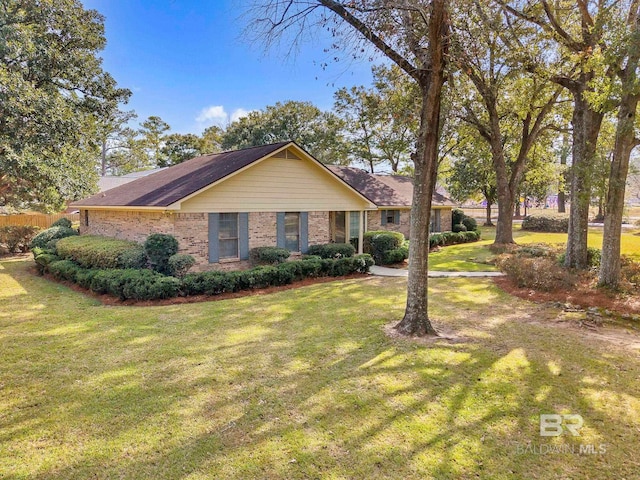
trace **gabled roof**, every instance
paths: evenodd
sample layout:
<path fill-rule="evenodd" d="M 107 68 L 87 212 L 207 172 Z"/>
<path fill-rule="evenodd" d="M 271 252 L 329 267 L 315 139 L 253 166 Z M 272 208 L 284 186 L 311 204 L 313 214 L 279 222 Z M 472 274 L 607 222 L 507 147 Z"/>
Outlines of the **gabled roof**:
<path fill-rule="evenodd" d="M 201 156 L 122 185 L 71 204 L 76 207 L 167 207 L 232 174 L 243 168 L 288 145 L 295 143 L 287 141 L 278 143 L 239 150 Z"/>
<path fill-rule="evenodd" d="M 413 179 L 409 177 L 397 175 L 389 175 L 371 174 L 361 169 L 352 167 L 333 166 L 329 166 L 330 169 L 347 183 L 379 207 L 399 207 L 410 208 L 412 204 L 413 194 Z M 456 206 L 451 200 L 435 191 L 431 202 L 435 206 Z"/>

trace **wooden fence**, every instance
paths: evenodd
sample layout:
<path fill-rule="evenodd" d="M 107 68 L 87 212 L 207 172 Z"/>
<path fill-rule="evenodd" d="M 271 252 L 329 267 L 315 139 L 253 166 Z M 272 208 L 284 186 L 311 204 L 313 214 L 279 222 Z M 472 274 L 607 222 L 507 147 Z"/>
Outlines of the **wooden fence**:
<path fill-rule="evenodd" d="M 0 227 L 5 226 L 19 226 L 26 225 L 35 226 L 43 228 L 49 228 L 53 223 L 61 218 L 66 218 L 73 222 L 78 222 L 80 217 L 78 213 L 73 214 L 53 214 L 49 215 L 43 214 L 27 214 L 5 215 L 0 215 Z"/>

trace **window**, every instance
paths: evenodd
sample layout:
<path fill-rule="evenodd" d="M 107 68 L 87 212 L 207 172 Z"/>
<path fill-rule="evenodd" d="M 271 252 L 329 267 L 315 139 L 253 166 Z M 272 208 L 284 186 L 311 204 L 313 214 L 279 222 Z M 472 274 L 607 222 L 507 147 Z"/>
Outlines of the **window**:
<path fill-rule="evenodd" d="M 394 224 L 399 225 L 400 223 L 400 210 L 381 210 L 382 220 L 382 225 L 390 224 Z"/>
<path fill-rule="evenodd" d="M 430 233 L 440 232 L 441 230 L 441 213 L 440 209 L 434 209 L 436 210 L 431 210 Z"/>
<path fill-rule="evenodd" d="M 286 212 L 284 217 L 285 248 L 289 250 L 289 251 L 296 252 L 300 251 L 300 213 Z"/>
<path fill-rule="evenodd" d="M 350 220 L 349 231 L 350 241 L 356 249 L 358 248 L 360 227 L 360 212 L 350 212 Z"/>
<path fill-rule="evenodd" d="M 239 247 L 238 243 L 239 238 L 238 231 L 238 213 L 221 213 L 219 216 L 218 232 L 219 248 L 219 259 L 232 258 L 239 258 Z"/>
<path fill-rule="evenodd" d="M 346 219 L 346 215 L 344 211 L 333 212 L 334 224 L 333 241 L 337 243 L 346 243 L 346 225 L 345 223 Z"/>
<path fill-rule="evenodd" d="M 84 225 L 85 227 L 89 227 L 89 212 L 88 210 L 84 210 Z"/>

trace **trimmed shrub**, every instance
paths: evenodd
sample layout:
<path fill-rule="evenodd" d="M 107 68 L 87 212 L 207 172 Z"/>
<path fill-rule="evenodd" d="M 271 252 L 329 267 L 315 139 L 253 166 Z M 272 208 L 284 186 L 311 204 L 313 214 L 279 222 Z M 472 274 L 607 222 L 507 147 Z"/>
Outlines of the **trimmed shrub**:
<path fill-rule="evenodd" d="M 258 247 L 252 248 L 249 252 L 249 260 L 252 265 L 276 265 L 285 262 L 289 257 L 291 253 L 290 251 L 284 248 L 267 246 L 263 247 Z"/>
<path fill-rule="evenodd" d="M 383 264 L 393 264 L 402 262 L 407 259 L 409 255 L 408 246 L 402 246 L 398 248 L 387 252 L 386 252 L 383 260 Z"/>
<path fill-rule="evenodd" d="M 451 213 L 452 215 L 452 225 L 462 224 L 464 217 L 465 219 L 465 215 L 463 210 L 458 208 L 454 208 Z"/>
<path fill-rule="evenodd" d="M 58 239 L 56 246 L 58 255 L 62 258 L 72 260 L 84 268 L 93 268 L 102 269 L 130 267 L 135 268 L 141 268 L 141 258 L 144 254 L 142 246 L 135 242 L 108 237 L 87 235 Z M 120 260 L 124 254 L 124 261 Z"/>
<path fill-rule="evenodd" d="M 111 269 L 109 270 L 99 270 L 91 279 L 90 287 L 93 292 L 100 293 L 106 293 L 118 297 L 122 300 L 130 299 L 141 300 L 149 300 L 176 297 L 180 291 L 181 281 L 173 277 L 168 277 L 150 270 L 120 269 Z"/>
<path fill-rule="evenodd" d="M 30 242 L 39 231 L 41 229 L 38 227 L 27 225 L 22 225 L 20 226 L 6 226 L 0 227 L 0 246 L 3 246 L 10 253 L 23 253 L 28 251 Z"/>
<path fill-rule="evenodd" d="M 144 249 L 154 271 L 164 274 L 169 274 L 170 272 L 168 261 L 170 257 L 178 252 L 178 242 L 176 238 L 171 235 L 165 234 L 150 234 L 144 243 Z"/>
<path fill-rule="evenodd" d="M 143 247 L 140 245 L 138 243 L 136 248 L 131 248 L 120 253 L 117 258 L 117 263 L 119 268 L 126 269 L 140 269 L 147 268 L 148 264 L 148 259 Z"/>
<path fill-rule="evenodd" d="M 385 256 L 387 252 L 400 248 L 405 241 L 404 235 L 398 232 L 382 231 L 372 231 L 364 233 L 363 242 L 364 252 L 370 254 L 378 265 L 384 264 Z"/>
<path fill-rule="evenodd" d="M 478 231 L 478 225 L 476 219 L 472 217 L 468 216 L 465 215 L 462 221 L 462 224 L 466 227 L 467 231 Z"/>
<path fill-rule="evenodd" d="M 373 258 L 367 254 L 337 259 L 322 259 L 316 256 L 311 256 L 301 260 L 296 260 L 279 264 L 274 266 L 259 266 L 249 270 L 228 272 L 216 271 L 203 272 L 188 274 L 182 279 L 182 292 L 186 295 L 215 295 L 249 289 L 285 285 L 304 278 L 324 276 L 342 276 L 357 272 L 365 274 L 374 263 Z M 92 289 L 97 289 L 100 285 L 96 284 Z"/>
<path fill-rule="evenodd" d="M 462 223 L 458 224 L 454 224 L 452 227 L 452 231 L 456 233 L 461 232 L 465 232 L 467 231 L 467 227 L 463 224 Z"/>
<path fill-rule="evenodd" d="M 86 269 L 83 269 L 71 260 L 59 260 L 49 264 L 49 271 L 55 278 L 68 281 L 75 282 L 79 272 Z"/>
<path fill-rule="evenodd" d="M 558 265 L 553 259 L 546 257 L 528 257 L 519 255 L 506 254 L 499 256 L 496 260 L 496 264 L 500 270 L 506 274 L 520 287 L 533 288 L 544 291 L 550 291 L 569 288 L 576 284 L 576 279 L 567 271 Z"/>
<path fill-rule="evenodd" d="M 187 273 L 190 268 L 195 264 L 195 259 L 193 256 L 185 254 L 177 254 L 170 256 L 168 262 L 169 270 L 172 276 L 180 278 L 184 277 Z"/>
<path fill-rule="evenodd" d="M 522 230 L 545 232 L 567 233 L 568 231 L 569 216 L 562 214 L 551 214 L 547 215 L 530 215 L 524 218 L 522 225 Z"/>
<path fill-rule="evenodd" d="M 309 255 L 315 255 L 324 258 L 334 258 L 353 257 L 356 251 L 353 245 L 349 243 L 331 243 L 325 244 L 313 245 L 309 247 L 308 252 Z"/>
<path fill-rule="evenodd" d="M 61 226 L 56 226 L 45 230 L 37 234 L 30 242 L 29 247 L 32 249 L 36 247 L 44 248 L 50 241 L 78 235 L 78 231 L 73 229 Z"/>
<path fill-rule="evenodd" d="M 463 243 L 473 242 L 479 240 L 481 237 L 481 233 L 478 229 L 477 231 L 447 232 L 443 232 L 431 234 L 429 240 L 430 244 L 428 248 L 432 249 L 439 246 L 445 246 Z"/>
<path fill-rule="evenodd" d="M 72 222 L 68 219 L 64 217 L 62 217 L 56 221 L 50 226 L 53 227 L 57 227 L 59 226 L 67 228 L 72 228 Z"/>
<path fill-rule="evenodd" d="M 49 265 L 60 260 L 60 259 L 57 255 L 49 253 L 42 253 L 34 258 L 38 272 L 41 274 L 49 272 Z"/>
<path fill-rule="evenodd" d="M 209 272 L 204 272 L 188 274 L 182 279 L 182 290 L 187 295 L 217 295 L 225 292 L 232 291 L 235 287 L 235 282 L 229 289 L 229 285 L 227 282 L 228 273 L 219 271 L 207 271 Z"/>

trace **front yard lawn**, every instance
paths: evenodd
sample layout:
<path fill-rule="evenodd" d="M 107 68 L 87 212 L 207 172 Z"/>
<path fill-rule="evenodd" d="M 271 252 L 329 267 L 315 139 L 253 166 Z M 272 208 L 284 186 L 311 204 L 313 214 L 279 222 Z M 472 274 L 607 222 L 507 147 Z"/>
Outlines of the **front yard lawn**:
<path fill-rule="evenodd" d="M 640 442 L 640 335 L 606 326 L 626 341 L 612 342 L 578 326 L 576 315 L 511 297 L 496 288 L 489 279 L 439 279 L 430 281 L 431 310 L 436 326 L 456 338 L 423 343 L 388 338 L 382 327 L 401 318 L 405 299 L 406 279 L 376 277 L 326 283 L 261 296 L 163 307 L 105 307 L 93 299 L 32 274 L 32 260 L 0 261 L 0 479 L 282 479 L 427 478 L 546 479 L 550 478 L 599 479 L 638 478 Z M 580 414 L 585 420 L 579 436 L 539 437 L 539 414 Z"/>
<path fill-rule="evenodd" d="M 482 241 L 443 247 L 438 251 L 431 252 L 429 258 L 429 269 L 437 271 L 496 271 L 495 266 L 488 264 L 495 256 L 487 247 L 493 243 L 495 236 L 495 227 L 481 227 Z M 525 231 L 521 229 L 520 225 L 514 225 L 514 239 L 518 244 L 537 243 L 566 244 L 568 234 L 560 233 L 549 233 Z M 623 230 L 621 241 L 621 250 L 623 254 L 633 256 L 640 261 L 640 231 L 634 230 Z M 603 232 L 602 228 L 589 228 L 588 246 L 600 249 L 602 245 Z"/>

